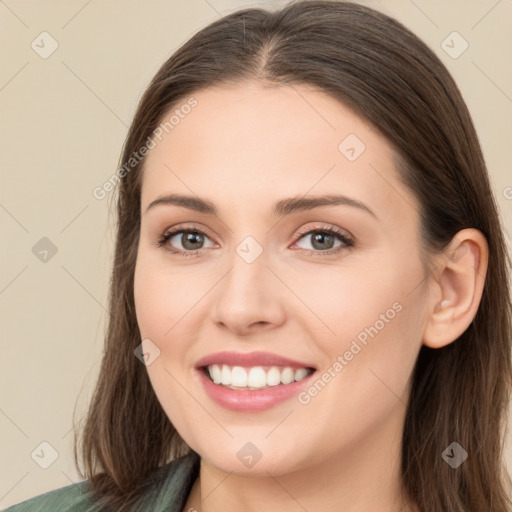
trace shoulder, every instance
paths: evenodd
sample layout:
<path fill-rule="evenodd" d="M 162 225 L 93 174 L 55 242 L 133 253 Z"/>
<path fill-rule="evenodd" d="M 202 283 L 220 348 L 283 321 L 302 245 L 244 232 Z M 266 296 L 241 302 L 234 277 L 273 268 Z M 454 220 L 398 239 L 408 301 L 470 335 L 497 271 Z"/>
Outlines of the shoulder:
<path fill-rule="evenodd" d="M 144 493 L 141 499 L 142 510 L 158 511 L 162 510 L 180 510 L 184 507 L 193 484 L 199 473 L 200 458 L 193 450 L 191 453 L 173 460 L 155 471 L 147 483 Z M 99 512 L 100 508 L 94 503 L 93 494 L 89 489 L 88 481 L 83 481 L 78 483 L 55 489 L 31 498 L 7 508 L 3 512 L 39 512 L 43 511 L 60 512 Z"/>
<path fill-rule="evenodd" d="M 89 490 L 87 481 L 83 481 L 78 483 L 52 490 L 31 498 L 5 509 L 4 512 L 38 512 L 42 511 L 67 512 L 92 512 L 95 510 Z"/>
<path fill-rule="evenodd" d="M 157 469 L 150 479 L 143 497 L 143 504 L 152 507 L 146 510 L 156 511 L 182 510 L 186 503 L 192 487 L 200 471 L 200 456 L 192 450 L 188 454 L 176 459 Z"/>

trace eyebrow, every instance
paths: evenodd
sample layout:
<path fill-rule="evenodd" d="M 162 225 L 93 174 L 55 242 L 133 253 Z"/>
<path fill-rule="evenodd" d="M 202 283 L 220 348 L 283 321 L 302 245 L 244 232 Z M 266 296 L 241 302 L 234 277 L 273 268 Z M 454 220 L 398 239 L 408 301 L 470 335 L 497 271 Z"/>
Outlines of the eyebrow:
<path fill-rule="evenodd" d="M 321 195 L 323 196 L 305 197 L 293 197 L 280 200 L 274 205 L 273 214 L 281 217 L 294 213 L 308 210 L 323 206 L 345 205 L 357 208 L 370 214 L 375 218 L 377 218 L 376 214 L 367 206 L 359 200 L 342 195 Z M 174 205 L 190 209 L 204 214 L 218 216 L 218 211 L 214 204 L 207 200 L 197 197 L 179 194 L 168 194 L 157 198 L 149 204 L 144 213 L 159 205 Z"/>

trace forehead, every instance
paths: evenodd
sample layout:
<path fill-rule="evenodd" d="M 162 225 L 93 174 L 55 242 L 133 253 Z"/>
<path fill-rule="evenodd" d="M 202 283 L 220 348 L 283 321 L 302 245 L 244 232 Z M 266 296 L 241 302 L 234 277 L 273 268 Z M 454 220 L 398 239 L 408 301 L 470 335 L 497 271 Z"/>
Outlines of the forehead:
<path fill-rule="evenodd" d="M 142 208 L 146 206 L 160 194 L 178 192 L 211 198 L 215 203 L 237 202 L 248 207 L 247 199 L 258 198 L 258 205 L 263 206 L 267 197 L 269 204 L 284 196 L 311 194 L 340 193 L 356 197 L 386 215 L 403 215 L 405 210 L 410 210 L 414 200 L 399 180 L 395 170 L 393 149 L 386 139 L 373 127 L 348 107 L 331 96 L 310 86 L 301 85 L 271 86 L 255 83 L 215 86 L 194 93 L 195 107 L 179 109 L 190 99 L 185 98 L 162 117 L 163 124 L 174 114 L 174 124 L 169 123 L 154 147 L 150 152 L 145 163 L 142 191 Z"/>

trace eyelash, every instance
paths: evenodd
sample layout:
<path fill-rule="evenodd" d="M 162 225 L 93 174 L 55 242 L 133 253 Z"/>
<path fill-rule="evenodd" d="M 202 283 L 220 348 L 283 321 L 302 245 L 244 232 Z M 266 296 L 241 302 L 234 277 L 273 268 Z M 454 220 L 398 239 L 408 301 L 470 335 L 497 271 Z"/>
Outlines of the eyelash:
<path fill-rule="evenodd" d="M 355 244 L 352 238 L 334 227 L 323 226 L 318 228 L 303 230 L 297 234 L 297 241 L 308 234 L 317 233 L 328 234 L 333 235 L 339 239 L 344 245 L 337 247 L 337 248 L 324 251 L 305 249 L 299 249 L 303 252 L 317 256 L 326 256 L 338 253 L 345 249 L 351 249 Z M 158 247 L 177 255 L 189 257 L 194 256 L 200 256 L 202 249 L 191 251 L 184 251 L 172 248 L 166 246 L 166 243 L 174 236 L 179 233 L 196 233 L 207 236 L 204 232 L 198 229 L 193 225 L 188 226 L 181 226 L 173 230 L 166 232 L 160 236 L 159 240 L 154 244 Z"/>

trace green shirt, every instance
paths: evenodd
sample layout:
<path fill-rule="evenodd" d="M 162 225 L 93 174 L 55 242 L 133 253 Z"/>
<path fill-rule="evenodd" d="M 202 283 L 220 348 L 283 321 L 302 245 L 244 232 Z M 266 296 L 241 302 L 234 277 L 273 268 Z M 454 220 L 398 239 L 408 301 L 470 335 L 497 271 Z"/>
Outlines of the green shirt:
<path fill-rule="evenodd" d="M 187 455 L 174 460 L 158 469 L 155 473 L 150 486 L 136 508 L 137 512 L 149 511 L 154 512 L 181 512 L 185 506 L 194 482 L 199 474 L 200 458 L 194 451 Z M 88 480 L 56 489 L 39 495 L 7 508 L 4 512 L 97 512 L 101 509 L 91 500 L 92 493 L 88 489 Z"/>

